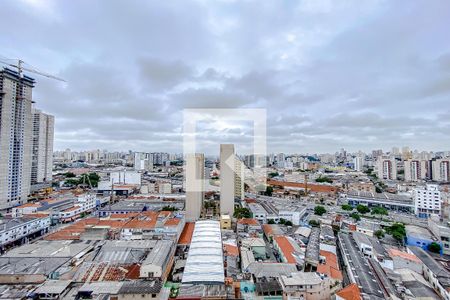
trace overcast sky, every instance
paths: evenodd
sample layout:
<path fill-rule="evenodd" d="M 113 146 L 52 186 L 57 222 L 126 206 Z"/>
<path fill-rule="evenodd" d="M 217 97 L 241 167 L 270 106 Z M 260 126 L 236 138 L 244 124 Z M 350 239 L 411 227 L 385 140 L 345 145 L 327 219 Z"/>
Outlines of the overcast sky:
<path fill-rule="evenodd" d="M 450 2 L 446 0 L 400 1 L 334 1 L 317 0 L 295 1 L 95 1 L 3 0 L 0 4 L 0 58 L 21 58 L 34 67 L 67 79 L 65 83 L 36 76 L 34 98 L 37 107 L 56 116 L 55 149 L 97 149 L 182 152 L 182 113 L 184 108 L 267 108 L 268 152 L 304 153 L 333 152 L 343 147 L 350 151 L 407 146 L 421 150 L 450 150 Z M 250 150 L 253 131 L 251 122 L 224 123 L 212 121 L 199 124 L 199 152 L 217 153 L 220 142 L 234 142 L 239 152 Z"/>

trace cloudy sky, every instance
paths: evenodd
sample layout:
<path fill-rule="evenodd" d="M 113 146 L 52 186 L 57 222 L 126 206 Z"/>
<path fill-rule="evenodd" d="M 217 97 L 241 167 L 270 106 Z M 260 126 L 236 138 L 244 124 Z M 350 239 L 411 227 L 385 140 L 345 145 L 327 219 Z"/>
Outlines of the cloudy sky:
<path fill-rule="evenodd" d="M 445 0 L 401 1 L 338 1 L 314 0 L 292 1 L 190 1 L 2 0 L 0 6 L 0 58 L 21 58 L 37 69 L 63 77 L 68 83 L 38 77 L 34 95 L 36 106 L 56 117 L 55 148 L 159 151 L 182 152 L 183 108 L 263 108 L 267 110 L 267 144 L 269 152 L 303 153 L 334 152 L 342 147 L 351 151 L 408 146 L 422 150 L 450 150 L 450 2 Z M 200 151 L 216 153 L 220 142 L 236 143 L 239 152 L 250 151 L 253 131 L 251 122 L 224 123 L 217 119 L 198 124 Z"/>

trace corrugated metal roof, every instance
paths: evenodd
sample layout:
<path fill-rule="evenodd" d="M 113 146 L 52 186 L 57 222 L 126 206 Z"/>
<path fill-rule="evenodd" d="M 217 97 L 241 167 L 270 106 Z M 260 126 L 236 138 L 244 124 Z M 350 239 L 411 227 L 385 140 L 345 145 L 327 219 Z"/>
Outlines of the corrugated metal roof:
<path fill-rule="evenodd" d="M 224 283 L 225 278 L 224 277 L 223 254 L 220 224 L 218 221 L 206 220 L 196 222 L 186 264 L 184 273 L 183 274 L 182 283 Z"/>

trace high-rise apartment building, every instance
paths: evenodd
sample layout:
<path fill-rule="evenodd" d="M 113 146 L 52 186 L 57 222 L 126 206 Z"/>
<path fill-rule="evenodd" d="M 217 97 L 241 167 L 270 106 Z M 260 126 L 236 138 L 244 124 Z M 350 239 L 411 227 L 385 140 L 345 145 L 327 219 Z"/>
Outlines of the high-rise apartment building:
<path fill-rule="evenodd" d="M 277 167 L 280 168 L 284 168 L 285 166 L 285 155 L 284 153 L 281 153 L 277 154 Z"/>
<path fill-rule="evenodd" d="M 193 222 L 197 221 L 200 217 L 203 204 L 204 195 L 205 161 L 204 154 L 197 153 L 195 154 L 187 154 L 185 158 L 186 197 L 185 207 L 186 215 L 185 217 L 187 222 Z"/>
<path fill-rule="evenodd" d="M 33 125 L 32 142 L 32 155 L 31 178 L 31 184 L 50 182 L 52 179 L 53 155 L 54 127 L 54 116 L 46 114 L 37 109 L 32 108 Z"/>
<path fill-rule="evenodd" d="M 395 159 L 388 157 L 381 157 L 377 160 L 377 164 L 378 178 L 382 179 L 391 180 L 396 180 L 397 178 L 397 163 Z"/>
<path fill-rule="evenodd" d="M 404 161 L 404 169 L 405 181 L 415 182 L 427 179 L 429 172 L 429 166 L 428 161 L 424 160 L 417 160 L 412 159 Z"/>
<path fill-rule="evenodd" d="M 164 165 L 168 160 L 169 162 L 169 153 L 157 152 L 155 153 L 151 153 L 152 159 L 154 165 Z"/>
<path fill-rule="evenodd" d="M 139 152 L 135 152 L 134 155 L 134 169 L 138 171 L 150 171 L 153 167 L 153 159 L 150 153 Z"/>
<path fill-rule="evenodd" d="M 404 160 L 408 160 L 412 158 L 412 153 L 410 149 L 408 148 L 410 147 L 404 146 L 406 147 L 402 147 L 402 159 Z"/>
<path fill-rule="evenodd" d="M 413 193 L 414 201 L 415 213 L 418 217 L 422 217 L 424 218 L 428 217 L 432 215 L 436 215 L 441 216 L 441 204 L 442 204 L 440 191 L 439 190 L 439 186 L 436 184 L 428 184 L 422 187 L 418 187 L 414 189 L 414 195 Z"/>
<path fill-rule="evenodd" d="M 359 156 L 355 156 L 353 160 L 354 166 L 354 170 L 360 172 L 362 172 L 363 171 L 364 159 L 363 157 L 358 155 Z"/>
<path fill-rule="evenodd" d="M 235 165 L 234 169 L 235 173 L 235 197 L 239 199 L 244 200 L 245 198 L 245 166 L 243 162 L 236 156 L 235 159 Z"/>
<path fill-rule="evenodd" d="M 380 149 L 376 150 L 373 150 L 372 153 L 372 157 L 375 161 L 376 160 L 381 156 L 383 155 L 383 151 Z"/>
<path fill-rule="evenodd" d="M 229 214 L 231 217 L 234 213 L 235 184 L 235 178 L 234 169 L 235 159 L 234 144 L 221 144 L 220 147 L 220 210 L 221 214 Z"/>
<path fill-rule="evenodd" d="M 63 156 L 64 160 L 64 161 L 71 162 L 72 160 L 72 153 L 70 149 L 68 147 L 64 152 Z"/>
<path fill-rule="evenodd" d="M 432 178 L 434 181 L 443 182 L 450 182 L 450 159 L 448 158 L 446 159 L 441 159 L 433 160 L 432 163 Z"/>
<path fill-rule="evenodd" d="M 0 73 L 0 210 L 5 210 L 25 202 L 30 191 L 31 167 L 32 127 L 32 89 L 34 86 L 34 79 L 26 76 L 21 76 L 17 73 L 8 69 L 3 69 Z"/>

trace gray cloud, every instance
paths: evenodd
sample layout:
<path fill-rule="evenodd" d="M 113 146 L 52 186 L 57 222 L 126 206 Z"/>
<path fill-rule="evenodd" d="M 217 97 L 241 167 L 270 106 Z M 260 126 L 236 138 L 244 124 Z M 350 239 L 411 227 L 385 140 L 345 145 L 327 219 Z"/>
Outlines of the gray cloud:
<path fill-rule="evenodd" d="M 38 107 L 56 116 L 56 149 L 70 147 L 76 149 L 106 148 L 114 150 L 182 151 L 182 111 L 186 108 L 266 108 L 268 116 L 268 150 L 278 152 L 332 152 L 342 147 L 352 150 L 379 148 L 408 145 L 413 148 L 432 150 L 450 149 L 450 136 L 448 103 L 450 96 L 450 40 L 446 37 L 450 22 L 450 4 L 446 1 L 363 1 L 351 0 L 338 2 L 310 0 L 295 2 L 263 1 L 169 1 L 151 2 L 111 0 L 50 1 L 5 0 L 0 11 L 0 55 L 11 58 L 19 57 L 47 72 L 55 73 L 69 81 L 63 84 L 38 76 L 34 96 Z M 214 123 L 209 126 L 200 126 L 199 145 L 206 152 L 215 153 L 219 142 L 234 142 L 245 151 L 251 148 L 252 127 L 247 125 L 216 130 Z"/>

